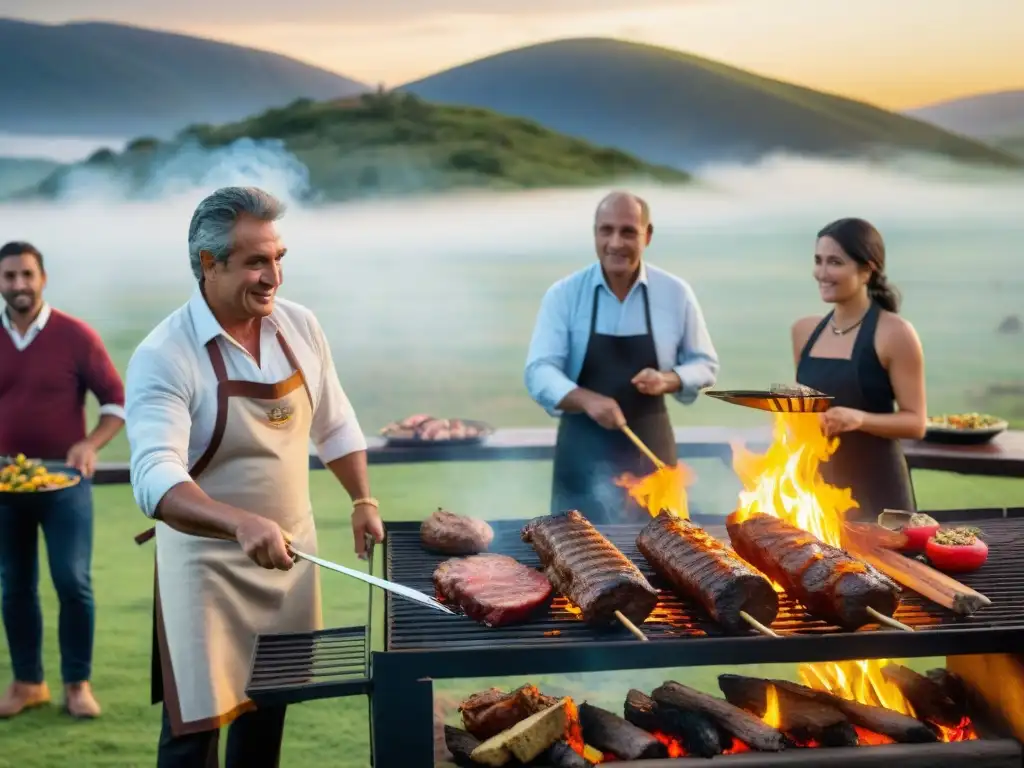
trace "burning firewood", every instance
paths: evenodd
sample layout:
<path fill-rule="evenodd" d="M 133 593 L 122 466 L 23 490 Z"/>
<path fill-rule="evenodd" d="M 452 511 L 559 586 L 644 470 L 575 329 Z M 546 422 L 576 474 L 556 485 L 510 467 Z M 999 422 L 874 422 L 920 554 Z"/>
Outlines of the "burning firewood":
<path fill-rule="evenodd" d="M 461 729 L 445 725 L 444 730 L 445 743 L 453 758 L 453 762 L 461 768 L 476 768 L 481 764 L 474 761 L 471 756 L 475 749 L 479 747 L 481 742 L 469 733 Z"/>
<path fill-rule="evenodd" d="M 767 721 L 800 745 L 815 743 L 825 747 L 857 746 L 859 741 L 856 731 L 843 713 L 834 707 L 778 688 L 766 680 L 730 674 L 719 675 L 719 686 L 729 703 L 741 708 Z M 776 697 L 777 711 L 768 719 L 770 693 Z"/>
<path fill-rule="evenodd" d="M 943 691 L 955 704 L 960 710 L 966 712 L 969 708 L 968 692 L 965 681 L 958 675 L 945 668 L 935 668 L 927 672 L 926 676 L 940 687 Z"/>
<path fill-rule="evenodd" d="M 579 754 L 565 741 L 558 741 L 542 754 L 536 762 L 550 768 L 591 768 L 594 764 Z"/>
<path fill-rule="evenodd" d="M 912 706 L 918 718 L 941 726 L 954 727 L 958 726 L 966 714 L 947 694 L 940 684 L 902 665 L 890 664 L 881 669 L 883 676 L 897 687 Z"/>
<path fill-rule="evenodd" d="M 782 690 L 832 706 L 844 714 L 851 723 L 901 743 L 925 743 L 938 741 L 937 733 L 932 727 L 910 716 L 883 707 L 867 705 L 843 698 L 830 693 L 787 681 L 771 680 L 778 690 Z"/>
<path fill-rule="evenodd" d="M 713 720 L 723 729 L 737 738 L 751 748 L 758 751 L 780 751 L 786 747 L 786 740 L 782 733 L 748 712 L 733 705 L 726 701 L 672 681 L 668 681 L 653 691 L 651 697 L 661 706 L 674 708 L 679 710 L 700 712 Z"/>
<path fill-rule="evenodd" d="M 580 719 L 583 729 L 584 741 L 603 751 L 612 753 L 620 760 L 633 760 L 663 758 L 669 757 L 667 747 L 652 734 L 630 723 L 611 712 L 584 702 L 579 709 Z"/>
<path fill-rule="evenodd" d="M 515 759 L 522 763 L 529 763 L 565 737 L 573 718 L 575 708 L 571 699 L 564 698 L 552 706 L 534 714 L 484 742 L 474 749 L 470 756 L 477 763 L 498 768 L 507 764 Z"/>
<path fill-rule="evenodd" d="M 709 758 L 722 753 L 723 747 L 718 728 L 711 719 L 699 712 L 662 706 L 646 695 L 635 689 L 630 689 L 627 694 L 624 704 L 624 717 L 630 723 L 650 733 L 661 733 L 679 742 L 688 755 Z"/>

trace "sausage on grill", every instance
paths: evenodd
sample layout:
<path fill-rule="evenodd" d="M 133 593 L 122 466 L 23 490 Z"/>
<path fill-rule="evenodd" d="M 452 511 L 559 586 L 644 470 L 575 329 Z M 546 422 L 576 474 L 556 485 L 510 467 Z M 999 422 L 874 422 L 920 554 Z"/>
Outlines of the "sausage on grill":
<path fill-rule="evenodd" d="M 637 547 L 652 568 L 680 594 L 699 601 L 715 621 L 729 632 L 748 630 L 750 625 L 739 615 L 742 610 L 764 625 L 770 625 L 776 618 L 779 606 L 777 593 L 768 578 L 745 562 L 726 546 L 701 528 L 664 510 L 642 529 L 636 540 Z"/>
<path fill-rule="evenodd" d="M 900 587 L 870 565 L 857 560 L 841 549 L 823 543 L 815 536 L 771 515 L 756 514 L 740 523 L 735 513 L 727 519 L 727 527 L 733 547 L 738 554 L 778 583 L 814 616 L 849 630 L 878 621 L 866 610 L 869 606 L 884 615 L 892 616 L 899 604 Z"/>
<path fill-rule="evenodd" d="M 647 618 L 657 603 L 658 594 L 635 565 L 609 541 L 577 510 L 533 519 L 524 526 L 520 536 L 537 552 L 545 572 L 555 589 L 580 610 L 584 620 L 591 624 L 607 624 L 615 621 L 614 613 L 617 609 L 632 622 L 639 624 Z"/>

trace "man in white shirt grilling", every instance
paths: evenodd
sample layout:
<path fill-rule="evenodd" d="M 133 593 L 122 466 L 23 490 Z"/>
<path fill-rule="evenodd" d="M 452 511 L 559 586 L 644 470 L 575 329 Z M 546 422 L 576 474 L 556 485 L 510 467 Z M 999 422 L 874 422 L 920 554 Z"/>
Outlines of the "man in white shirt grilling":
<path fill-rule="evenodd" d="M 367 533 L 379 541 L 384 537 L 376 500 L 370 495 L 364 434 L 338 379 L 325 335 L 309 309 L 277 298 L 285 250 L 273 224 L 283 213 L 282 203 L 260 189 L 231 187 L 215 191 L 197 206 L 189 230 L 189 260 L 199 286 L 191 299 L 157 326 L 134 352 L 126 374 L 127 433 L 131 447 L 131 478 L 136 502 L 157 525 L 136 539 L 156 538 L 153 700 L 164 704 L 157 768 L 217 765 L 219 728 L 229 723 L 227 767 L 278 766 L 285 708 L 256 709 L 244 692 L 254 640 L 259 633 L 313 631 L 322 627 L 318 573 L 307 561 L 294 561 L 285 545 L 316 553 L 317 539 L 308 490 L 309 441 L 352 498 L 352 526 L 356 552 L 365 557 Z"/>

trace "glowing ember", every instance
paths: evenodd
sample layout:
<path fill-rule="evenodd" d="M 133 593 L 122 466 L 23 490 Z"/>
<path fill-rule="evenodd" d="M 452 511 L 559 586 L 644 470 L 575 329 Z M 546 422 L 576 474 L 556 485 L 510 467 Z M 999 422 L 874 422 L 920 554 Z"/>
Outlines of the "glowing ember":
<path fill-rule="evenodd" d="M 839 445 L 838 438 L 828 438 L 822 430 L 819 413 L 776 413 L 772 442 L 765 455 L 751 453 L 741 444 L 733 444 L 733 468 L 743 484 L 744 490 L 740 491 L 735 518 L 740 522 L 757 513 L 777 516 L 834 546 L 841 546 L 842 521 L 846 512 L 858 506 L 849 489 L 839 489 L 825 482 L 819 471 L 820 465 L 831 457 Z"/>
<path fill-rule="evenodd" d="M 617 486 L 625 488 L 633 500 L 653 517 L 657 516 L 662 510 L 666 510 L 684 519 L 688 519 L 687 489 L 695 480 L 695 474 L 680 461 L 674 466 L 665 466 L 646 476 L 639 477 L 626 473 L 614 481 Z"/>
<path fill-rule="evenodd" d="M 655 731 L 651 734 L 668 748 L 668 757 L 673 758 L 685 757 L 687 754 L 680 742 L 660 732 Z"/>

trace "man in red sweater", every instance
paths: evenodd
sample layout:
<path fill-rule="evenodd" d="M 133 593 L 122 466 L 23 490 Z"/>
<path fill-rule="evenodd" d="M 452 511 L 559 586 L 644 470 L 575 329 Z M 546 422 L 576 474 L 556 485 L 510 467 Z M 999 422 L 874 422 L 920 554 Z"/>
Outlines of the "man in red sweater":
<path fill-rule="evenodd" d="M 84 476 L 81 483 L 51 498 L 41 494 L 30 507 L 20 502 L 16 508 L 0 499 L 0 584 L 3 618 L 15 680 L 0 699 L 0 718 L 10 717 L 51 700 L 42 665 L 42 616 L 38 594 L 38 529 L 43 529 L 51 575 L 60 605 L 58 629 L 66 712 L 77 718 L 97 717 L 101 711 L 90 688 L 94 627 L 94 606 L 91 579 L 93 520 L 91 481 L 97 453 L 124 425 L 124 386 L 98 334 L 83 322 L 50 307 L 42 298 L 47 278 L 41 253 L 28 242 L 12 242 L 0 247 L 0 293 L 6 305 L 0 318 L 0 456 L 18 454 L 75 468 Z M 87 435 L 84 405 L 86 390 L 93 392 L 101 405 L 99 424 Z"/>

